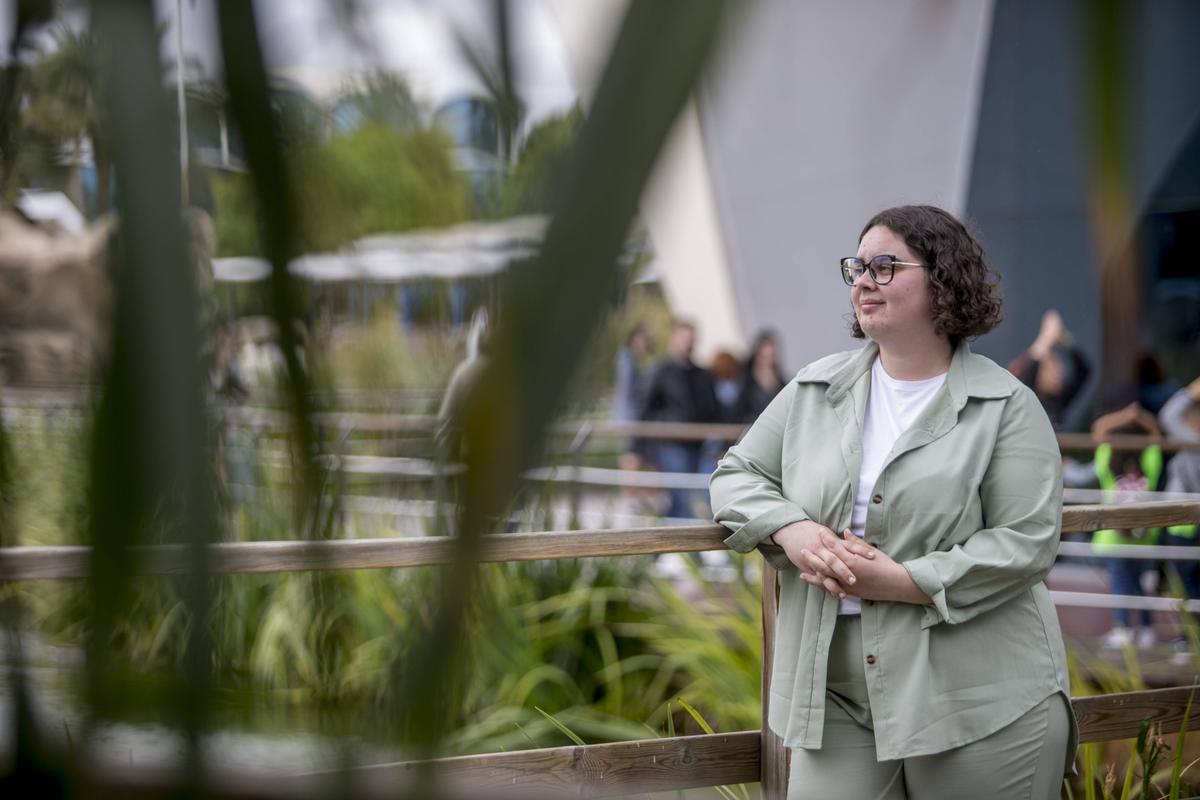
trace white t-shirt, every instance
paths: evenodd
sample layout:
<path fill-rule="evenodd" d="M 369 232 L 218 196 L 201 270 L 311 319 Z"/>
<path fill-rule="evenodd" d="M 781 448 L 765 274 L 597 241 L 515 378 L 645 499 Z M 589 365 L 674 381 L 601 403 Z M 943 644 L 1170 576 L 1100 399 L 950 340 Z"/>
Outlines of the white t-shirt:
<path fill-rule="evenodd" d="M 908 429 L 941 388 L 946 379 L 946 373 L 924 380 L 914 381 L 897 380 L 888 375 L 877 356 L 873 365 L 863 428 L 863 455 L 857 490 L 850 525 L 851 532 L 860 537 L 864 536 L 868 507 L 877 480 L 886 460 L 898 438 Z M 859 598 L 848 596 L 839 602 L 839 614 L 858 614 L 862 610 Z"/>

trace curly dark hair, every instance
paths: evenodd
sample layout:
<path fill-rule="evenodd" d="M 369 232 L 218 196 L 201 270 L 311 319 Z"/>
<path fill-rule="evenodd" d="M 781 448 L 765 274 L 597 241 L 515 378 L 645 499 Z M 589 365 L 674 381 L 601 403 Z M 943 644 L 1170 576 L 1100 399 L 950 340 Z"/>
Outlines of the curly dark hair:
<path fill-rule="evenodd" d="M 963 339 L 973 339 L 994 329 L 1002 319 L 1002 300 L 998 274 L 988 262 L 981 244 L 962 222 L 941 208 L 927 205 L 906 205 L 880 211 L 865 225 L 859 237 L 860 242 L 869 230 L 877 226 L 884 226 L 900 236 L 915 256 L 928 266 L 930 296 L 934 328 L 937 333 L 947 335 L 954 347 Z M 866 337 L 857 319 L 853 317 L 850 331 L 855 338 Z"/>

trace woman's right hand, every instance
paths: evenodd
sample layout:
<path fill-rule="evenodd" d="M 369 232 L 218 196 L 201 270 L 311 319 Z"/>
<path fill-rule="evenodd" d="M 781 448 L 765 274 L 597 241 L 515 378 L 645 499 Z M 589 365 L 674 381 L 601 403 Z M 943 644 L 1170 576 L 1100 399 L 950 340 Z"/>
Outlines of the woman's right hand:
<path fill-rule="evenodd" d="M 846 588 L 853 585 L 856 579 L 849 565 L 857 557 L 875 559 L 874 549 L 858 538 L 841 539 L 829 528 L 809 520 L 788 524 L 775 532 L 771 537 L 775 543 L 782 547 L 792 563 L 802 572 L 814 575 L 821 580 L 823 587 L 840 599 L 846 596 Z"/>

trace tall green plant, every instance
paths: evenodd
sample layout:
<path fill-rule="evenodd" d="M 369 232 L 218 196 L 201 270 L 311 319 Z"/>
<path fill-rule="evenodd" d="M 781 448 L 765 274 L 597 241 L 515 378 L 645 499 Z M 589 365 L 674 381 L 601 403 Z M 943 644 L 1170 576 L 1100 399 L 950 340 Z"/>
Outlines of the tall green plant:
<path fill-rule="evenodd" d="M 564 203 L 555 213 L 538 258 L 525 269 L 512 269 L 506 278 L 493 354 L 461 418 L 467 455 L 455 559 L 462 566 L 477 560 L 479 539 L 504 512 L 517 487 L 518 476 L 535 461 L 545 427 L 561 403 L 575 364 L 603 314 L 603 301 L 616 287 L 618 257 L 645 182 L 673 121 L 688 96 L 716 36 L 723 8 L 721 3 L 634 2 L 629 8 L 570 169 Z M 451 670 L 461 669 L 461 619 L 474 590 L 474 573 L 464 566 L 449 573 L 440 591 L 441 603 L 430 648 L 418 656 L 406 677 L 415 730 L 442 731 L 446 721 L 437 699 L 427 690 Z M 636 135 L 618 140 L 611 132 L 630 115 L 640 120 Z M 507 46 L 501 29 L 500 46 Z"/>

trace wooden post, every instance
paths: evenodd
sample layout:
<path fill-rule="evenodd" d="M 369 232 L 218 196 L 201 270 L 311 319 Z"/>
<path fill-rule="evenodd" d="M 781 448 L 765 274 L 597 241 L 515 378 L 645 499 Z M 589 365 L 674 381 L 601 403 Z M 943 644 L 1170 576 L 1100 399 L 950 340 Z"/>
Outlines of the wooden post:
<path fill-rule="evenodd" d="M 762 609 L 763 641 L 761 715 L 761 768 L 760 787 L 761 797 L 765 800 L 781 800 L 786 797 L 789 762 L 789 755 L 781 739 L 768 727 L 770 689 L 779 595 L 778 573 L 765 559 L 762 563 L 763 574 Z"/>

